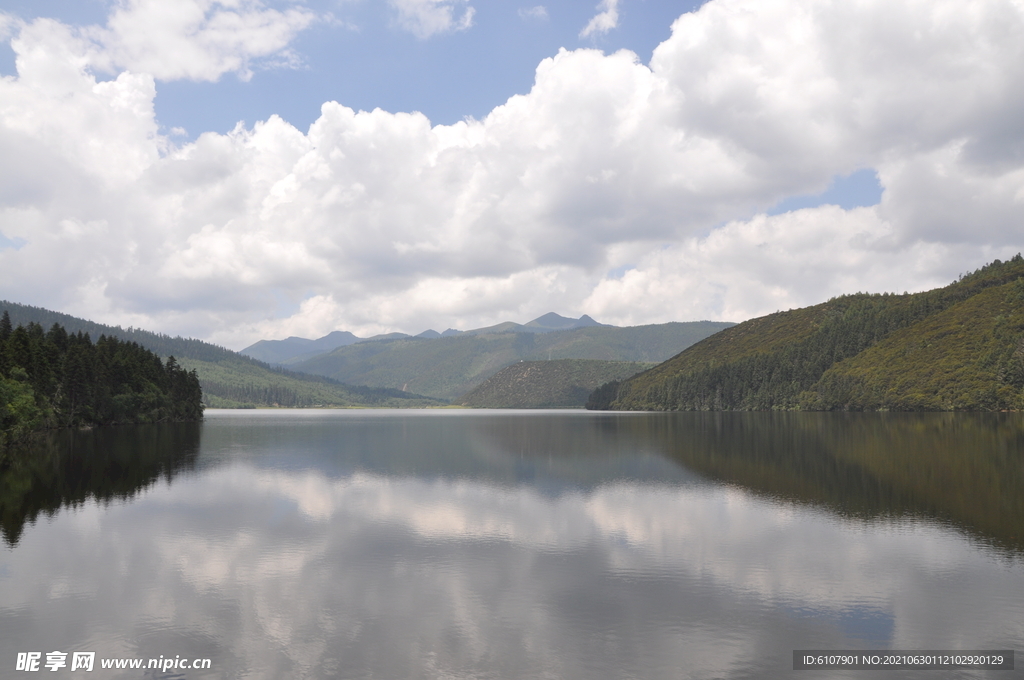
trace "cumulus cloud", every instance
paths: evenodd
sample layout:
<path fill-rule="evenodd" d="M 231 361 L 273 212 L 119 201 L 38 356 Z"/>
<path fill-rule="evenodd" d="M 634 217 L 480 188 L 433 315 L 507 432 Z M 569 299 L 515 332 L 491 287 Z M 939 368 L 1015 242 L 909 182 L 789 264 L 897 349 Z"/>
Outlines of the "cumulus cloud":
<path fill-rule="evenodd" d="M 599 282 L 583 305 L 592 315 L 624 325 L 681 318 L 744 319 L 770 312 L 815 304 L 833 296 L 864 290 L 902 292 L 910 280 L 920 289 L 948 284 L 949 274 L 966 259 L 985 262 L 1007 253 L 990 245 L 953 244 L 918 240 L 904 241 L 893 223 L 883 218 L 883 206 L 845 210 L 830 205 L 771 216 L 760 214 L 749 220 L 733 221 L 703 237 L 694 237 L 647 253 L 619 276 Z"/>
<path fill-rule="evenodd" d="M 434 127 L 421 113 L 361 112 L 330 101 L 306 133 L 277 117 L 182 144 L 160 134 L 153 108 L 155 75 L 131 70 L 102 83 L 93 74 L 96 41 L 60 23 L 40 20 L 19 29 L 11 44 L 17 55 L 18 77 L 0 79 L 0 233 L 23 246 L 0 250 L 0 285 L 11 298 L 105 320 L 191 334 L 241 348 L 261 337 L 312 336 L 343 328 L 359 333 L 443 327 L 470 327 L 557 311 L 621 324 L 702 318 L 737 320 L 858 290 L 919 290 L 950 281 L 961 272 L 1021 250 L 1024 235 L 1024 10 L 1018 2 L 834 2 L 715 0 L 678 19 L 648 65 L 628 51 L 564 50 L 540 63 L 531 92 L 513 97 L 481 119 Z M 773 216 L 762 214 L 787 196 L 818 194 L 837 176 L 873 168 L 884 190 L 880 205 L 849 210 L 826 206 Z M 420 34 L 458 28 L 456 3 L 419 2 L 394 6 L 440 18 Z"/>
<path fill-rule="evenodd" d="M 578 37 L 583 38 L 595 35 L 607 33 L 618 26 L 618 0 L 602 0 L 597 7 L 599 11 L 588 23 L 580 33 Z"/>
<path fill-rule="evenodd" d="M 468 6 L 462 10 L 461 16 L 456 17 L 459 5 L 465 4 L 466 0 L 389 0 L 389 3 L 397 13 L 398 25 L 421 39 L 425 39 L 437 34 L 466 30 L 472 26 L 475 8 Z"/>

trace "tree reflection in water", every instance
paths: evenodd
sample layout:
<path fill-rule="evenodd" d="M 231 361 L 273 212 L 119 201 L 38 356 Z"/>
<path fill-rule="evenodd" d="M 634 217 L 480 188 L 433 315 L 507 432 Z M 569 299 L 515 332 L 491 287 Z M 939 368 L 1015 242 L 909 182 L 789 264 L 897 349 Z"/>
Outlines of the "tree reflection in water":
<path fill-rule="evenodd" d="M 8 452 L 0 461 L 0 530 L 6 543 L 12 547 L 19 541 L 26 523 L 33 523 L 41 512 L 51 516 L 65 506 L 76 507 L 91 499 L 106 503 L 117 500 L 126 500 L 163 478 L 169 481 L 177 474 L 194 466 L 199 450 L 201 423 L 173 423 L 147 425 L 102 427 L 89 430 L 56 432 L 40 438 L 28 447 Z"/>

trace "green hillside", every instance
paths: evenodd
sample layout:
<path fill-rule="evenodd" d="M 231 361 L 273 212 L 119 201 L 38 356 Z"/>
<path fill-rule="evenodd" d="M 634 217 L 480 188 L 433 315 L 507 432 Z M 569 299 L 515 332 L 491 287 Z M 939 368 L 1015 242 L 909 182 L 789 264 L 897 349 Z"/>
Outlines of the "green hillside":
<path fill-rule="evenodd" d="M 202 393 L 197 374 L 184 369 L 171 358 L 165 362 L 153 352 L 137 344 L 102 335 L 94 344 L 88 334 L 70 333 L 56 323 L 47 332 L 37 323 L 13 327 L 5 311 L 0 316 L 0 448 L 21 444 L 43 430 L 134 423 L 201 421 L 203 417 Z"/>
<path fill-rule="evenodd" d="M 857 355 L 828 369 L 807 397 L 806 407 L 821 410 L 1021 410 L 1024 405 L 1024 278 L 1014 282 L 991 288 L 909 327 L 898 331 Z"/>
<path fill-rule="evenodd" d="M 521 362 L 507 366 L 462 397 L 459 401 L 461 405 L 482 408 L 580 408 L 584 406 L 590 393 L 598 386 L 610 381 L 624 379 L 652 366 L 648 363 L 571 359 Z"/>
<path fill-rule="evenodd" d="M 345 385 L 328 378 L 275 369 L 264 363 L 203 341 L 169 336 L 138 329 L 109 326 L 40 308 L 0 300 L 0 312 L 7 311 L 14 326 L 37 323 L 47 329 L 56 323 L 64 327 L 68 333 L 87 333 L 95 340 L 104 335 L 139 344 L 164 358 L 174 356 L 183 368 L 197 371 L 205 403 L 212 407 L 272 406 L 417 407 L 442 405 L 440 401 L 396 390 L 377 389 Z"/>
<path fill-rule="evenodd" d="M 701 342 L 651 370 L 618 384 L 611 383 L 596 390 L 588 403 L 589 408 L 629 410 L 756 410 L 789 409 L 832 410 L 1017 410 L 1023 406 L 1021 390 L 1024 385 L 1024 314 L 1024 261 L 1019 254 L 1007 262 L 995 262 L 943 288 L 916 294 L 849 294 L 812 307 L 778 313 L 739 324 Z"/>
<path fill-rule="evenodd" d="M 196 370 L 204 389 L 204 397 L 209 405 L 216 408 L 230 408 L 254 406 L 306 407 L 326 406 L 340 407 L 420 408 L 446 405 L 445 401 L 388 388 L 377 388 L 343 384 L 325 377 L 279 370 L 241 356 L 235 356 L 216 362 L 212 362 L 183 358 L 180 362 L 183 367 Z"/>
<path fill-rule="evenodd" d="M 733 324 L 722 322 L 700 321 L 621 328 L 596 326 L 544 333 L 511 333 L 467 334 L 438 338 L 408 338 L 352 344 L 295 365 L 295 370 L 327 376 L 345 383 L 395 388 L 444 399 L 457 399 L 506 366 L 523 361 L 559 359 L 593 359 L 609 361 L 660 362 L 696 342 Z"/>

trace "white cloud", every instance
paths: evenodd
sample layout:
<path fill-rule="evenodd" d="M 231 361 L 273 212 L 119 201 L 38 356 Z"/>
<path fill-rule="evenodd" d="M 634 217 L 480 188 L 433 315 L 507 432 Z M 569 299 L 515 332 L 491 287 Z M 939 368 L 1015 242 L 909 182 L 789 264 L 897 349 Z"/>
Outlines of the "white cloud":
<path fill-rule="evenodd" d="M 0 40 L 6 41 L 15 35 L 20 28 L 22 24 L 16 17 L 0 12 Z"/>
<path fill-rule="evenodd" d="M 0 80 L 0 115 L 3 123 L 0 129 L 0 141 L 25 151 L 8 157 L 1 170 L 21 175 L 21 183 L 34 183 L 35 187 L 26 191 L 30 196 L 37 192 L 47 193 L 62 185 L 51 173 L 68 174 L 81 173 L 79 180 L 110 185 L 133 181 L 167 147 L 158 134 L 152 105 L 156 93 L 154 79 L 148 74 L 123 72 L 114 80 L 98 82 L 86 72 L 88 46 L 65 26 L 50 20 L 40 20 L 23 28 L 11 44 L 17 54 L 18 79 L 6 78 Z"/>
<path fill-rule="evenodd" d="M 472 26 L 475 8 L 468 6 L 462 10 L 461 16 L 457 17 L 457 10 L 460 5 L 465 4 L 468 0 L 389 0 L 389 4 L 396 10 L 398 26 L 422 39 L 426 39 L 436 34 L 466 30 Z"/>
<path fill-rule="evenodd" d="M 122 70 L 147 74 L 159 80 L 189 79 L 203 81 L 215 81 L 226 73 L 235 73 L 244 80 L 251 78 L 253 62 L 273 66 L 296 67 L 302 60 L 287 48 L 296 35 L 316 20 L 316 13 L 302 7 L 292 7 L 283 11 L 265 7 L 259 0 L 122 0 L 116 4 L 105 26 L 87 26 L 76 31 L 78 58 L 98 71 L 115 73 Z"/>
<path fill-rule="evenodd" d="M 599 13 L 594 16 L 582 30 L 579 35 L 580 39 L 592 36 L 596 34 L 603 34 L 607 33 L 618 26 L 618 0 L 602 0 L 597 7 Z"/>
<path fill-rule="evenodd" d="M 534 87 L 479 119 L 435 127 L 421 113 L 359 112 L 330 101 L 306 133 L 276 117 L 223 135 L 208 133 L 180 146 L 157 131 L 154 75 L 130 70 L 104 83 L 91 74 L 97 44 L 65 25 L 43 20 L 21 27 L 13 40 L 19 76 L 0 80 L 0 231 L 24 246 L 0 250 L 0 284 L 7 297 L 109 321 L 196 335 L 240 348 L 263 336 L 319 335 L 341 327 L 358 333 L 477 326 L 554 311 L 625 324 L 705 318 L 737 320 L 857 290 L 916 290 L 950 281 L 959 273 L 1024 247 L 1024 14 L 1020 2 L 833 2 L 715 0 L 682 17 L 646 66 L 630 52 L 563 51 L 538 65 Z M 885 192 L 880 206 L 848 211 L 826 207 L 770 217 L 759 214 L 788 196 L 818 193 L 835 177 L 863 168 L 875 169 Z M 455 4 L 425 3 L 455 21 Z"/>
<path fill-rule="evenodd" d="M 834 296 L 865 290 L 904 292 L 908 285 L 915 291 L 948 284 L 951 274 L 963 261 L 984 262 L 1009 257 L 1016 249 L 989 244 L 955 244 L 905 238 L 893 224 L 883 218 L 884 207 L 859 208 L 847 211 L 832 205 L 773 216 L 759 215 L 749 220 L 731 222 L 703 237 L 693 237 L 676 244 L 648 252 L 618 278 L 607 278 L 599 283 L 582 306 L 596 318 L 623 325 L 679 319 L 745 319 L 771 312 L 816 304 Z"/>

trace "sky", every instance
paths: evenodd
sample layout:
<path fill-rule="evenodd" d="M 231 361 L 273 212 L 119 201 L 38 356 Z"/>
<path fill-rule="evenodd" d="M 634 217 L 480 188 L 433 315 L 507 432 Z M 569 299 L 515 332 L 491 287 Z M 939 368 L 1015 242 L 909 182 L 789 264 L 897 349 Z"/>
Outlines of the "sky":
<path fill-rule="evenodd" d="M 705 319 L 738 321 L 855 292 L 913 292 L 947 284 L 961 274 L 1024 249 L 1024 0 L 681 0 L 569 0 L 551 5 L 495 0 L 4 0 L 0 5 L 0 297 L 104 322 L 205 339 L 238 350 L 262 338 L 319 337 L 335 330 L 374 333 L 476 328 L 508 320 L 524 322 L 550 311 L 624 326 Z"/>

